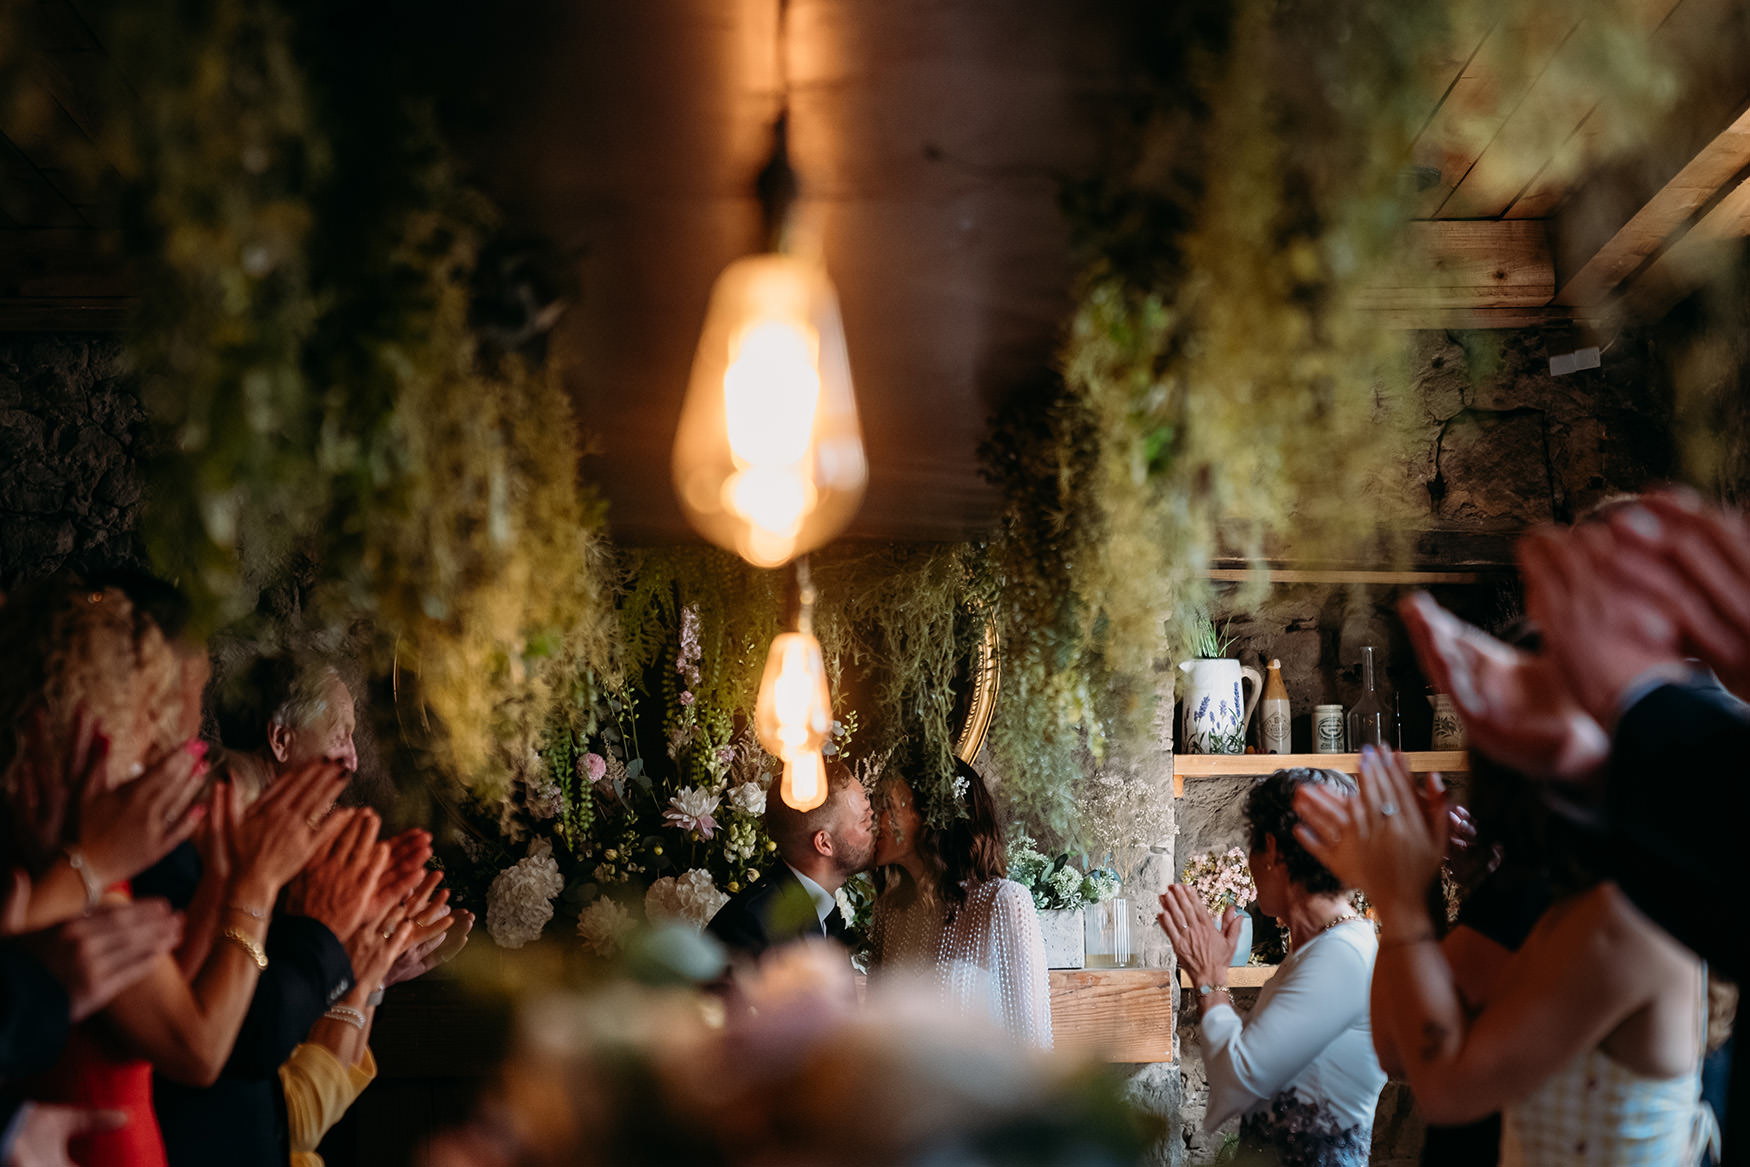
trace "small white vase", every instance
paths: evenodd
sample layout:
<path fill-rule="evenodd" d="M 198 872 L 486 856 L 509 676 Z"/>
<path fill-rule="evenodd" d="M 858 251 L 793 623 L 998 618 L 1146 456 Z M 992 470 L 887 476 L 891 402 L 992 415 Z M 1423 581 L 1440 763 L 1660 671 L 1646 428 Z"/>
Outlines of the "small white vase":
<path fill-rule="evenodd" d="M 1037 911 L 1048 968 L 1069 969 L 1082 969 L 1086 964 L 1083 909 L 1069 910 L 1041 910 Z"/>
<path fill-rule="evenodd" d="M 1195 754 L 1240 754 L 1244 752 L 1246 732 L 1262 687 L 1262 679 L 1257 670 L 1244 666 L 1237 660 L 1201 658 L 1181 663 L 1180 668 L 1188 679 L 1184 697 L 1181 732 L 1185 752 Z M 1249 700 L 1242 695 L 1242 682 L 1250 682 L 1251 688 Z"/>

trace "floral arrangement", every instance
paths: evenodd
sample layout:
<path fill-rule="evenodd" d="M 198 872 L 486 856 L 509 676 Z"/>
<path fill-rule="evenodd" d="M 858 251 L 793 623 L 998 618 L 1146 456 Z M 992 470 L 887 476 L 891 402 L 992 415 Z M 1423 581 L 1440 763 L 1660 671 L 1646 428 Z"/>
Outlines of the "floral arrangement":
<path fill-rule="evenodd" d="M 780 764 L 762 750 L 735 709 L 718 704 L 724 664 L 707 658 L 701 612 L 691 603 L 679 608 L 676 635 L 647 690 L 673 695 L 659 705 L 648 704 L 646 695 L 625 686 L 605 693 L 579 730 L 556 724 L 546 745 L 527 757 L 508 802 L 477 801 L 475 823 L 490 826 L 506 841 L 528 839 L 527 851 L 493 875 L 486 898 L 487 930 L 502 947 L 518 948 L 540 936 L 562 900 L 577 909 L 576 933 L 583 950 L 600 958 L 614 957 L 641 923 L 679 922 L 701 930 L 734 893 L 759 880 L 777 850 L 761 824 Z M 840 752 L 853 740 L 858 718 L 849 713 L 835 724 L 829 752 Z M 495 860 L 475 840 L 473 857 L 489 865 Z M 639 716 L 643 708 L 662 711 L 661 719 Z"/>
<path fill-rule="evenodd" d="M 1237 846 L 1223 853 L 1209 852 L 1196 857 L 1186 864 L 1181 874 L 1181 882 L 1192 888 L 1213 915 L 1221 915 L 1229 905 L 1243 911 L 1258 898 L 1249 867 L 1246 853 Z"/>
<path fill-rule="evenodd" d="M 1054 859 L 1039 851 L 1030 838 L 1022 835 L 1010 849 L 1009 878 L 1027 888 L 1039 910 L 1072 910 L 1111 899 L 1118 894 L 1120 883 L 1117 873 L 1109 868 L 1094 868 L 1084 873 L 1071 862 L 1068 854 L 1060 854 Z"/>

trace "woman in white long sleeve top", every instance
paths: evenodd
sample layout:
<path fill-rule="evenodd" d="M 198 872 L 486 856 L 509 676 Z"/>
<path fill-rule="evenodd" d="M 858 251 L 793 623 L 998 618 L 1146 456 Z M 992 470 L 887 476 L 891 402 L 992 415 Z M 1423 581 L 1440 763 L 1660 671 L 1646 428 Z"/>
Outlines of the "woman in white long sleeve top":
<path fill-rule="evenodd" d="M 1354 791 L 1353 779 L 1333 771 L 1296 768 L 1278 771 L 1252 789 L 1244 809 L 1250 836 L 1250 862 L 1260 910 L 1279 919 L 1289 930 L 1291 953 L 1263 991 L 1248 1020 L 1243 1021 L 1233 1007 L 1226 980 L 1241 922 L 1231 907 L 1218 927 L 1193 891 L 1180 884 L 1161 897 L 1160 921 L 1195 988 L 1210 1096 L 1205 1126 L 1210 1130 L 1239 1115 L 1243 1148 L 1265 1152 L 1284 1167 L 1362 1167 L 1368 1162 L 1375 1108 L 1386 1078 L 1375 1053 L 1369 1023 L 1369 992 L 1378 943 L 1371 924 L 1358 916 L 1342 884 L 1294 839 L 1293 795 L 1298 787 L 1316 782 Z"/>

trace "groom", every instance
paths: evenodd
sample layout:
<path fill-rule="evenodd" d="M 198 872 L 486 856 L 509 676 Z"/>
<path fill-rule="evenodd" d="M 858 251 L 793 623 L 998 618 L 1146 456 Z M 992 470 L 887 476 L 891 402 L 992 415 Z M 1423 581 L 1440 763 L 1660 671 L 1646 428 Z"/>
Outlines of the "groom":
<path fill-rule="evenodd" d="M 847 766 L 833 758 L 826 761 L 828 796 L 820 806 L 802 813 L 782 803 L 775 788 L 769 793 L 764 825 L 777 847 L 779 859 L 756 881 L 734 896 L 711 920 L 707 930 L 738 958 L 757 958 L 771 947 L 803 938 L 824 936 L 843 941 L 847 928 L 834 895 L 850 876 L 870 868 L 874 855 L 874 814 L 866 791 Z"/>

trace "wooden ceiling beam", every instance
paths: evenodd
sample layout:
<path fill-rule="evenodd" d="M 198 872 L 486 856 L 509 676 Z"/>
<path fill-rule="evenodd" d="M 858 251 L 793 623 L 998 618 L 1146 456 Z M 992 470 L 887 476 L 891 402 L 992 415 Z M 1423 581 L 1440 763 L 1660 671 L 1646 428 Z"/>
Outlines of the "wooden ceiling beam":
<path fill-rule="evenodd" d="M 1715 202 L 1750 164 L 1750 106 L 1746 108 L 1688 162 L 1563 282 L 1555 301 L 1571 307 L 1595 309 L 1604 304 L 1624 282 L 1674 244 L 1689 253 L 1702 242 L 1718 242 L 1720 226 L 1731 221 L 1731 211 L 1720 217 L 1709 211 L 1691 227 L 1696 215 Z M 1706 224 L 1708 228 L 1692 244 L 1683 244 Z"/>
<path fill-rule="evenodd" d="M 1391 312 L 1527 310 L 1547 308 L 1556 290 L 1551 244 L 1544 223 L 1532 221 L 1424 221 L 1410 224 L 1402 261 L 1393 273 L 1368 289 L 1361 299 L 1365 307 Z"/>

